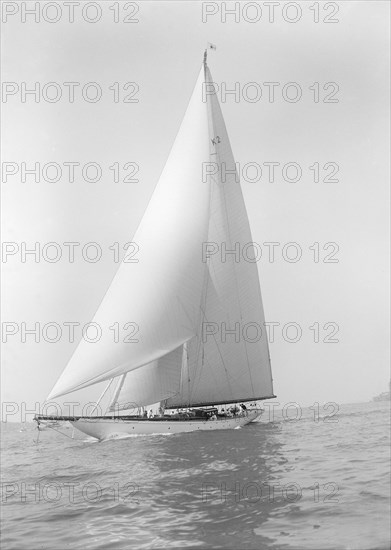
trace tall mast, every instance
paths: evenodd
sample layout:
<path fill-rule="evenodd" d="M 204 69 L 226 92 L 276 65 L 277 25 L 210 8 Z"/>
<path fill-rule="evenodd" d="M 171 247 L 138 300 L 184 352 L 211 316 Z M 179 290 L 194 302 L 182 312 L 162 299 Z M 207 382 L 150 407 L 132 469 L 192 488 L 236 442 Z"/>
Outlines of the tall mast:
<path fill-rule="evenodd" d="M 265 332 L 259 332 L 257 338 L 251 341 L 249 336 L 233 341 L 232 334 L 226 339 L 222 338 L 223 327 L 232 327 L 237 322 L 242 328 L 252 324 L 260 328 L 265 321 L 257 266 L 250 262 L 237 262 L 230 256 L 226 261 L 218 254 L 213 253 L 207 258 L 203 292 L 201 300 L 201 316 L 198 333 L 188 344 L 189 353 L 188 372 L 182 379 L 191 381 L 182 385 L 180 393 L 168 399 L 168 409 L 186 406 L 190 402 L 193 407 L 273 398 L 273 392 L 269 349 Z M 243 246 L 253 242 L 249 221 L 238 176 L 235 170 L 236 166 L 224 120 L 218 100 L 217 89 L 207 64 L 208 49 L 216 50 L 216 46 L 208 44 L 203 56 L 204 86 L 203 102 L 207 104 L 209 143 L 209 155 L 211 162 L 217 169 L 210 174 L 210 215 L 208 231 L 208 242 L 226 243 L 231 251 L 238 242 Z M 204 339 L 202 322 L 213 319 L 222 332 L 216 337 L 211 333 Z M 223 182 L 221 166 L 229 167 L 230 176 Z"/>

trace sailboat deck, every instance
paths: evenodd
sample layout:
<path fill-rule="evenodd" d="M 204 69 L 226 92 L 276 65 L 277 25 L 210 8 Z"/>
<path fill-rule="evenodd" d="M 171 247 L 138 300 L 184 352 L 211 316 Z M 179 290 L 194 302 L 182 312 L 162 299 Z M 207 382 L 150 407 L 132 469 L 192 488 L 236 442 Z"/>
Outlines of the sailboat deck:
<path fill-rule="evenodd" d="M 41 421 L 45 421 L 49 420 L 56 421 L 69 421 L 74 422 L 79 420 L 98 421 L 106 420 L 109 421 L 159 421 L 175 422 L 176 421 L 205 421 L 209 420 L 208 417 L 199 415 L 195 416 L 180 415 L 180 416 L 169 415 L 152 417 L 151 418 L 132 415 L 120 416 L 115 416 L 36 416 L 34 420 Z M 223 416 L 217 416 L 214 421 L 225 420 L 231 417 Z"/>

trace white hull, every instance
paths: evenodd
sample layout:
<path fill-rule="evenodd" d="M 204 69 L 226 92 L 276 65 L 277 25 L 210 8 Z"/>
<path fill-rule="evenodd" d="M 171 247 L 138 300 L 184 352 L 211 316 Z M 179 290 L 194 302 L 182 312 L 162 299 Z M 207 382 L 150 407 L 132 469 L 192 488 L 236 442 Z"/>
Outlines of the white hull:
<path fill-rule="evenodd" d="M 100 440 L 122 437 L 129 435 L 174 434 L 201 431 L 233 429 L 241 427 L 255 420 L 262 414 L 262 410 L 249 410 L 246 415 L 233 417 L 219 418 L 216 420 L 174 420 L 167 419 L 141 420 L 130 420 L 118 418 L 116 419 L 104 419 L 84 418 L 70 422 L 78 430 L 90 436 Z"/>

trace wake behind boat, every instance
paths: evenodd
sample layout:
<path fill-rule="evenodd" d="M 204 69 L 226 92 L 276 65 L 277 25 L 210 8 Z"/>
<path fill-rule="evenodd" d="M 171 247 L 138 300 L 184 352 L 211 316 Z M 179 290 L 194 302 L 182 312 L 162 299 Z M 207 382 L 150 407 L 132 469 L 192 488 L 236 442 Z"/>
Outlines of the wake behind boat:
<path fill-rule="evenodd" d="M 123 260 L 92 321 L 99 326 L 137 326 L 136 339 L 115 343 L 109 330 L 94 344 L 82 339 L 48 398 L 53 399 L 109 379 L 99 403 L 112 383 L 116 385 L 105 416 L 62 417 L 38 415 L 36 419 L 53 421 L 68 420 L 79 430 L 99 439 L 125 434 L 176 433 L 203 430 L 232 429 L 246 425 L 261 415 L 259 408 L 246 408 L 245 403 L 274 397 L 268 344 L 255 253 L 248 219 L 233 155 L 205 52 L 201 69 L 180 128 L 163 171 L 133 240 L 140 252 L 136 263 Z M 150 418 L 109 413 L 129 410 L 129 403 L 142 408 L 160 402 L 160 415 Z M 204 408 L 242 402 L 241 410 L 233 414 L 211 414 Z M 186 409 L 186 416 L 173 416 L 166 413 L 173 409 Z"/>

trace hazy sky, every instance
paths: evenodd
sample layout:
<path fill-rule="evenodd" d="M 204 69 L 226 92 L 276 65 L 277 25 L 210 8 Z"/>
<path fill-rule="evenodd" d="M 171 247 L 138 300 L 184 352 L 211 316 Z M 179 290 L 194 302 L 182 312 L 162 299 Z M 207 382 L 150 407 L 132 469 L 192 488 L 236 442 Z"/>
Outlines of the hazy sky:
<path fill-rule="evenodd" d="M 22 7 L 3 24 L 3 81 L 17 83 L 6 88 L 13 93 L 3 97 L 3 162 L 16 162 L 17 174 L 3 177 L 3 241 L 16 243 L 17 252 L 3 259 L 3 322 L 14 322 L 19 330 L 3 344 L 2 399 L 18 403 L 44 401 L 81 337 L 80 328 L 75 330 L 75 341 L 70 344 L 64 322 L 89 322 L 117 267 L 110 246 L 130 241 L 170 150 L 196 79 L 207 41 L 218 45 L 208 56 L 214 82 L 229 89 L 239 86 L 239 100 L 228 94 L 222 108 L 235 157 L 241 167 L 252 162 L 264 168 L 257 182 L 253 172 L 245 173 L 242 186 L 254 240 L 264 252 L 258 264 L 267 321 L 281 323 L 270 346 L 275 392 L 280 403 L 349 402 L 366 400 L 386 389 L 389 381 L 388 254 L 388 186 L 389 2 L 337 2 L 338 14 L 319 3 L 319 23 L 314 22 L 313 2 L 298 3 L 302 13 L 296 24 L 285 20 L 295 18 L 296 7 L 284 12 L 277 5 L 273 23 L 269 22 L 267 8 L 261 1 L 262 17 L 254 23 L 255 7 L 223 20 L 223 4 L 205 3 L 204 10 L 219 11 L 202 21 L 203 2 L 169 2 L 140 2 L 137 15 L 118 4 L 120 22 L 115 23 L 115 2 L 101 2 L 102 18 L 96 23 L 87 22 L 76 7 L 73 24 L 60 1 L 62 19 L 53 24 L 44 20 L 57 17 L 41 2 L 40 22 L 22 14 Z M 30 174 L 21 182 L 22 163 L 43 165 L 54 161 L 64 168 L 60 182 L 36 181 Z M 29 335 L 22 343 L 21 324 L 42 326 L 51 321 L 63 326 L 63 337 L 55 344 Z M 98 162 L 103 171 L 100 182 L 83 181 L 80 168 L 75 169 L 75 181 L 70 183 L 65 162 Z M 137 163 L 139 183 L 115 182 L 113 164 Z M 102 259 L 94 264 L 82 259 L 81 247 L 92 240 L 102 247 Z M 80 91 L 87 82 L 96 82 L 102 90 L 102 99 L 94 103 L 84 100 Z M 292 321 L 302 328 L 302 338 L 294 344 L 283 340 L 282 327 Z M 282 257 L 283 246 L 294 241 L 302 250 L 302 258 L 293 264 Z M 58 242 L 63 255 L 58 263 L 49 263 L 42 248 L 48 242 Z M 40 261 L 21 256 L 22 242 L 29 248 L 40 242 Z M 303 174 L 295 183 L 293 170 L 282 175 L 281 167 L 290 162 L 299 165 Z M 122 89 L 127 82 L 138 83 L 137 104 L 123 101 L 135 88 Z M 40 97 L 22 96 L 23 81 L 29 90 L 39 81 Z M 74 263 L 69 263 L 66 242 L 79 242 Z M 72 396 L 81 400 L 96 396 L 102 386 Z M 269 179 L 266 163 L 279 162 L 273 183 Z M 74 103 L 69 103 L 66 82 L 76 82 Z M 277 242 L 274 262 L 269 261 L 266 242 Z M 269 88 L 264 82 L 276 82 L 274 103 L 268 99 Z M 337 324 L 336 344 L 323 342 Z M 337 182 L 322 181 L 338 165 Z M 334 263 L 323 263 L 325 256 L 337 250 Z M 314 262 L 314 243 L 319 243 L 320 262 Z M 314 323 L 320 323 L 319 342 L 314 341 Z M 58 102 L 47 101 L 60 89 L 63 95 Z M 299 88 L 303 94 L 297 102 L 288 101 Z M 121 23 L 125 16 L 139 19 L 137 23 Z M 260 88 L 263 96 L 257 101 L 249 101 Z M 318 162 L 321 181 L 313 180 Z M 326 16 L 340 20 L 336 23 L 322 22 Z M 119 102 L 113 100 L 118 82 Z M 93 7 L 85 18 L 94 18 Z M 56 87 L 43 87 L 50 82 L 58 83 Z M 325 251 L 325 243 L 336 243 Z M 297 84 L 284 89 L 289 81 Z"/>

